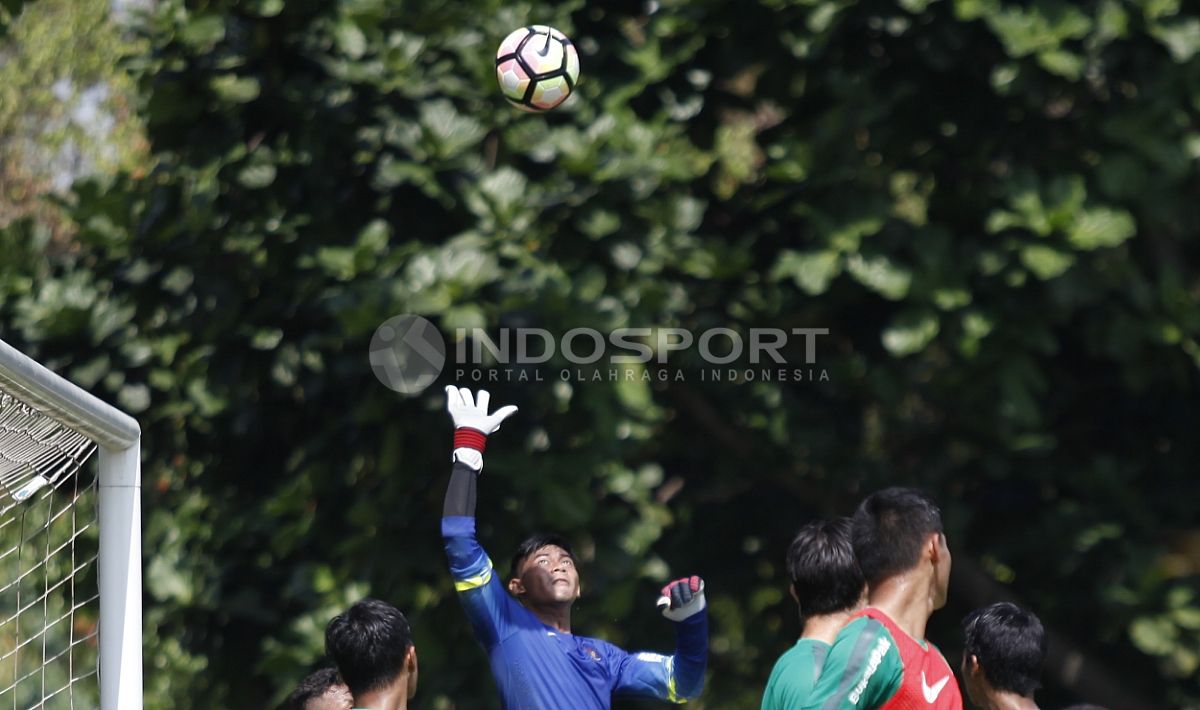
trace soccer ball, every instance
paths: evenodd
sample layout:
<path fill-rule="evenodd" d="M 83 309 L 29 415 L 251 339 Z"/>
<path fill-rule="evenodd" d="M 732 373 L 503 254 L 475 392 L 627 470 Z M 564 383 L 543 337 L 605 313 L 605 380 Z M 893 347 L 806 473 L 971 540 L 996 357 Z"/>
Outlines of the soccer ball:
<path fill-rule="evenodd" d="M 534 25 L 515 30 L 504 39 L 497 52 L 496 65 L 497 77 L 503 94 L 510 103 L 523 111 L 536 112 L 549 110 L 563 102 L 573 90 L 579 74 L 579 61 L 576 49 L 569 39 L 559 31 L 545 25 Z"/>

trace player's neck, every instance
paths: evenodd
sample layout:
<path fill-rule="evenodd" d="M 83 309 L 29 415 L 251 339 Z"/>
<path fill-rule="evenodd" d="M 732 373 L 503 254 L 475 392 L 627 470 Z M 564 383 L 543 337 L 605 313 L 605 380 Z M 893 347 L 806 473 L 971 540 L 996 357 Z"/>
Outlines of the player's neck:
<path fill-rule="evenodd" d="M 1032 698 L 1021 696 L 1015 693 L 1002 691 L 994 691 L 989 693 L 985 700 L 985 706 L 986 710 L 1038 710 L 1038 706 Z"/>
<path fill-rule="evenodd" d="M 562 633 L 571 633 L 571 606 L 563 604 L 541 607 L 526 604 L 527 608 L 544 624 Z"/>
<path fill-rule="evenodd" d="M 884 580 L 871 589 L 869 595 L 869 606 L 875 607 L 887 614 L 898 627 L 916 640 L 924 641 L 928 620 L 934 609 L 934 602 L 928 581 L 911 574 L 901 574 Z"/>
<path fill-rule="evenodd" d="M 406 674 L 401 674 L 391 684 L 384 688 L 367 692 L 354 697 L 354 708 L 360 708 L 372 710 L 408 710 L 408 678 Z"/>
<path fill-rule="evenodd" d="M 849 610 L 830 614 L 814 616 L 805 620 L 801 638 L 817 640 L 831 645 L 839 632 L 850 620 L 856 610 Z"/>
<path fill-rule="evenodd" d="M 384 692 L 368 693 L 354 699 L 354 708 L 359 708 L 373 710 L 408 710 L 407 693 L 398 691 L 393 693 Z"/>

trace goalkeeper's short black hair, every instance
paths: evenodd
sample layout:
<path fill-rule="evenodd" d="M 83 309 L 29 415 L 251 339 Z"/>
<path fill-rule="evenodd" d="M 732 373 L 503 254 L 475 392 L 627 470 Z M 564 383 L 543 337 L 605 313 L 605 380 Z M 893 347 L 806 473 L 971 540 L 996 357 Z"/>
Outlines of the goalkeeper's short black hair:
<path fill-rule="evenodd" d="M 989 684 L 997 690 L 1012 692 L 1024 697 L 1031 697 L 1038 688 L 1046 655 L 1046 639 L 1043 625 L 1035 614 L 1012 603 L 1000 602 L 973 611 L 962 620 L 965 637 L 964 654 L 975 656 Z"/>
<path fill-rule="evenodd" d="M 791 543 L 787 553 L 787 567 L 791 583 L 799 605 L 801 618 L 807 618 L 853 609 L 860 600 L 865 583 L 854 554 L 851 538 L 851 522 L 847 517 L 810 522 L 801 528 Z"/>
<path fill-rule="evenodd" d="M 283 706 L 284 710 L 305 710 L 309 701 L 318 699 L 332 688 L 343 684 L 336 668 L 324 667 L 312 672 L 302 680 L 288 697 Z"/>
<path fill-rule="evenodd" d="M 332 619 L 326 629 L 326 651 L 337 666 L 340 676 L 355 697 L 371 691 L 383 688 L 392 683 L 403 670 L 408 651 L 413 644 L 410 623 L 396 607 L 377 599 L 369 598 L 360 601 Z"/>
<path fill-rule="evenodd" d="M 519 545 L 511 561 L 509 573 L 509 580 L 519 576 L 520 567 L 527 558 L 543 547 L 552 545 L 563 549 L 573 561 L 576 560 L 571 544 L 565 537 L 554 533 L 539 533 L 530 536 Z"/>
<path fill-rule="evenodd" d="M 852 519 L 852 534 L 853 548 L 864 578 L 869 585 L 876 585 L 882 580 L 913 568 L 919 560 L 922 546 L 929 535 L 944 533 L 940 510 L 930 497 L 917 489 L 892 487 L 874 493 L 861 502 Z"/>

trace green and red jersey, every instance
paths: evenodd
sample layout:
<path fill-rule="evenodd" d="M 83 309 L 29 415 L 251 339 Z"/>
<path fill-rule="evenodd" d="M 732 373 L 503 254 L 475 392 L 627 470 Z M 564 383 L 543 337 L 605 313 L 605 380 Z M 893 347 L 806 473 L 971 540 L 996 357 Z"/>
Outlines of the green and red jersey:
<path fill-rule="evenodd" d="M 935 645 L 914 639 L 902 630 L 883 611 L 868 607 L 858 614 L 839 634 L 829 652 L 816 685 L 808 699 L 800 708 L 809 710 L 963 710 L 962 696 L 953 671 Z"/>

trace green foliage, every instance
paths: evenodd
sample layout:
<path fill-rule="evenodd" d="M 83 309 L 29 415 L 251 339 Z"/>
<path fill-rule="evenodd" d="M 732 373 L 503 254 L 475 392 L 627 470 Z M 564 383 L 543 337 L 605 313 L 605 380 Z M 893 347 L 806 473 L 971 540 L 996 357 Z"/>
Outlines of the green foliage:
<path fill-rule="evenodd" d="M 26 215 L 57 231 L 66 231 L 60 213 L 43 199 L 52 192 L 64 193 L 73 178 L 85 175 L 108 175 L 120 169 L 137 170 L 143 163 L 146 148 L 141 124 L 131 105 L 132 83 L 120 66 L 122 59 L 141 48 L 111 20 L 107 0 L 41 0 L 32 3 L 10 2 L 0 8 L 0 23 L 4 23 L 7 10 L 17 19 L 0 31 L 0 227 Z"/>
<path fill-rule="evenodd" d="M 573 327 L 827 328 L 813 365 L 829 378 L 799 382 L 702 382 L 686 358 L 647 372 L 686 373 L 684 381 L 556 382 L 561 358 L 547 364 L 544 383 L 494 383 L 493 401 L 519 403 L 522 412 L 494 439 L 480 493 L 481 535 L 498 560 L 532 527 L 559 527 L 580 542 L 586 593 L 575 620 L 580 629 L 632 647 L 669 647 L 670 633 L 651 607 L 654 585 L 672 573 L 697 571 L 708 577 L 713 611 L 712 674 L 700 708 L 753 708 L 772 661 L 797 632 L 781 564 L 791 532 L 810 516 L 845 513 L 867 490 L 893 483 L 925 486 L 942 501 L 958 569 L 978 570 L 1122 676 L 1145 707 L 1197 704 L 1196 585 L 1195 521 L 1200 294 L 1195 115 L 1200 39 L 1178 3 L 958 0 L 665 1 L 618 10 L 604 4 L 314 2 L 161 0 L 141 31 L 148 51 L 132 60 L 157 167 L 75 186 L 73 246 L 49 250 L 45 228 L 24 220 L 0 232 L 0 323 L 4 337 L 138 414 L 145 435 L 148 707 L 262 707 L 279 700 L 319 657 L 323 623 L 336 609 L 369 592 L 410 610 L 418 633 L 424 707 L 494 707 L 493 691 L 451 589 L 437 535 L 449 429 L 437 391 L 402 400 L 376 382 L 366 360 L 371 332 L 392 314 L 419 313 L 438 323 L 453 349 L 457 328 L 536 325 L 561 334 Z M 583 72 L 576 99 L 546 117 L 514 113 L 494 89 L 493 48 L 511 28 L 534 21 L 560 27 L 580 46 Z M 962 614 L 994 599 L 956 585 L 931 634 L 952 656 Z M 1087 688 L 1053 686 L 1046 702 L 1087 695 Z M 805 361 L 796 339 L 785 350 L 791 364 Z"/>
<path fill-rule="evenodd" d="M 19 15 L 26 0 L 0 0 L 0 38 L 4 38 L 8 31 L 13 18 Z"/>

